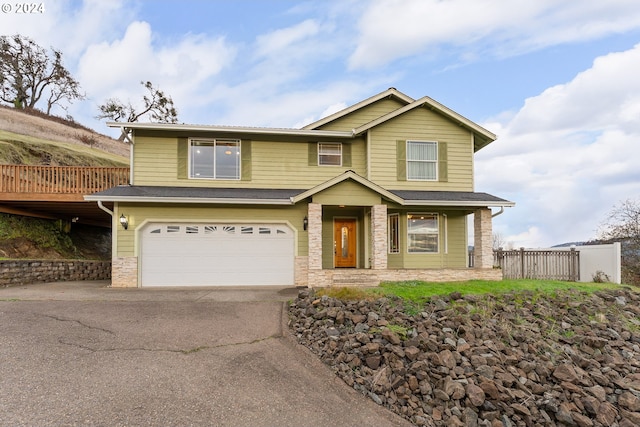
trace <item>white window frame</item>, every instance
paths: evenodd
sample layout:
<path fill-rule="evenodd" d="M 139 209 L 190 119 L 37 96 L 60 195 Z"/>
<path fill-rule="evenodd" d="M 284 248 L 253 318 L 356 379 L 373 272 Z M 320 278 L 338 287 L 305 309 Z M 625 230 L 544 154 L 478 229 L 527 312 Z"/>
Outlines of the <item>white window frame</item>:
<path fill-rule="evenodd" d="M 188 167 L 189 171 L 188 173 L 189 179 L 216 180 L 225 180 L 236 181 L 241 180 L 242 174 L 241 147 L 241 139 L 225 138 L 189 138 L 188 155 Z M 236 163 L 237 167 L 237 172 L 236 177 L 232 178 L 228 177 L 217 177 L 216 164 L 216 151 L 215 149 L 218 142 L 223 143 L 235 143 L 237 146 L 237 159 Z M 213 168 L 213 177 L 202 177 L 194 175 L 193 156 L 194 143 L 200 143 L 212 144 L 214 149 Z"/>
<path fill-rule="evenodd" d="M 406 140 L 406 173 L 408 181 L 438 181 L 438 142 L 436 141 Z M 409 148 L 410 144 L 418 144 L 431 145 L 435 146 L 435 152 L 436 154 L 435 159 L 410 159 L 410 150 Z M 409 167 L 410 163 L 427 163 L 434 164 L 434 168 L 435 172 L 433 177 L 415 177 L 411 176 L 411 168 Z"/>
<path fill-rule="evenodd" d="M 341 167 L 343 162 L 343 156 L 342 143 L 322 143 L 318 142 L 318 158 L 317 164 L 320 166 L 328 166 Z M 339 164 L 333 164 L 323 163 L 321 160 L 323 156 L 335 156 L 339 157 Z M 331 146 L 339 148 L 339 154 L 331 153 L 322 153 L 323 146 Z"/>
<path fill-rule="evenodd" d="M 400 247 L 400 217 L 399 213 L 388 214 L 388 254 L 398 254 L 401 252 Z M 394 240 L 396 244 L 394 249 L 393 245 Z M 395 223 L 395 229 L 391 226 Z M 393 237 L 395 233 L 395 238 Z"/>
<path fill-rule="evenodd" d="M 435 213 L 407 213 L 407 253 L 416 254 L 435 254 L 439 253 L 440 247 L 440 221 L 439 214 Z M 425 217 L 431 217 L 435 218 L 436 224 L 436 232 L 419 233 L 410 233 L 411 229 L 410 222 L 413 216 L 418 217 L 421 219 L 425 219 Z M 435 251 L 427 250 L 411 250 L 411 242 L 412 240 L 411 235 L 435 236 L 436 240 Z"/>

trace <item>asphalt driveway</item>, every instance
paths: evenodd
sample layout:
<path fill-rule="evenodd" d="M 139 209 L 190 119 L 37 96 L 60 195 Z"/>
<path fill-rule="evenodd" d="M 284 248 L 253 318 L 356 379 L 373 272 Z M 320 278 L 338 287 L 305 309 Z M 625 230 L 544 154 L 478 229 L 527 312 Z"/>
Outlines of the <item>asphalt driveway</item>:
<path fill-rule="evenodd" d="M 174 426 L 203 425 L 228 426 L 408 426 L 405 421 L 357 393 L 334 376 L 332 372 L 290 336 L 286 327 L 285 301 L 295 297 L 297 291 L 291 288 L 243 289 L 110 289 L 105 282 L 76 282 L 34 285 L 0 289 L 0 425 Z"/>

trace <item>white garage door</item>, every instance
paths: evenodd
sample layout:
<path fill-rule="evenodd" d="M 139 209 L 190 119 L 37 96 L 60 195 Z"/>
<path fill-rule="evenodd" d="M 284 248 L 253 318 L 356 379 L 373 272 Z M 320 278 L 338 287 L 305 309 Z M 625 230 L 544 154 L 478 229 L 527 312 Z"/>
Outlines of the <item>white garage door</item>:
<path fill-rule="evenodd" d="M 294 285 L 294 233 L 288 226 L 280 224 L 178 224 L 150 223 L 142 230 L 141 249 L 141 286 L 187 286 Z"/>

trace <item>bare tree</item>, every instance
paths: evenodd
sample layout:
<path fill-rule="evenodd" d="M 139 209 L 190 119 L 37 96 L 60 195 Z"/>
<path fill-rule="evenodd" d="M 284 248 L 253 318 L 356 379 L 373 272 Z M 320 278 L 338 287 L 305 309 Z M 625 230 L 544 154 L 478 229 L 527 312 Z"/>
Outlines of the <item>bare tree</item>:
<path fill-rule="evenodd" d="M 13 105 L 16 109 L 35 108 L 42 98 L 48 94 L 46 112 L 50 115 L 51 108 L 55 105 L 61 106 L 62 101 L 71 102 L 76 99 L 84 99 L 79 83 L 63 65 L 61 51 L 52 48 L 50 53 L 27 37 L 18 34 L 11 36 L 0 36 L 0 100 Z"/>
<path fill-rule="evenodd" d="M 640 200 L 635 200 L 629 199 L 614 206 L 610 212 L 607 219 L 600 228 L 598 239 L 612 241 L 620 241 L 622 245 L 622 251 L 623 259 L 622 263 L 623 273 L 629 284 L 636 284 L 640 285 Z"/>
<path fill-rule="evenodd" d="M 149 94 L 143 96 L 143 107 L 139 110 L 129 102 L 125 103 L 116 98 L 110 98 L 103 104 L 99 106 L 100 114 L 95 117 L 99 119 L 110 119 L 114 121 L 135 122 L 139 120 L 142 116 L 147 115 L 152 122 L 168 123 L 178 123 L 177 111 L 174 106 L 172 98 L 159 89 L 153 87 L 152 83 L 148 81 L 140 83 L 148 90 Z"/>

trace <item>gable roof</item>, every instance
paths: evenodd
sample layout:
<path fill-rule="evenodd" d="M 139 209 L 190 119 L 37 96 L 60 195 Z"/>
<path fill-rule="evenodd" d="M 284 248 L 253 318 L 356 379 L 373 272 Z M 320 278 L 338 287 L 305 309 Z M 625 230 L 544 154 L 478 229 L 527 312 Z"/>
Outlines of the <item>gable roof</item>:
<path fill-rule="evenodd" d="M 440 103 L 427 96 L 425 96 L 417 100 L 361 126 L 353 130 L 354 135 L 359 135 L 374 127 L 379 125 L 416 108 L 422 107 L 426 107 L 437 112 L 472 132 L 474 135 L 474 151 L 477 151 L 497 139 L 496 135 L 465 117 L 459 114 Z"/>
<path fill-rule="evenodd" d="M 402 198 L 392 193 L 380 186 L 359 175 L 353 171 L 349 170 L 304 192 L 292 197 L 293 203 L 296 203 L 331 187 L 339 183 L 350 179 L 376 192 L 385 198 L 396 203 L 402 204 Z"/>
<path fill-rule="evenodd" d="M 302 129 L 312 130 L 349 114 L 355 111 L 372 104 L 380 100 L 390 97 L 396 98 L 406 105 L 414 102 L 414 99 L 392 87 L 378 94 L 357 103 L 351 106 L 303 127 Z"/>

